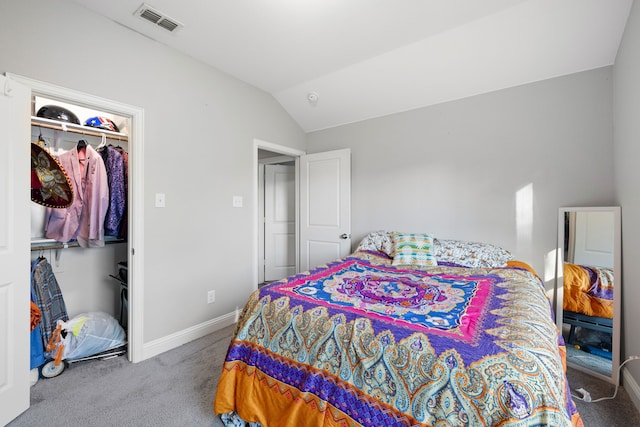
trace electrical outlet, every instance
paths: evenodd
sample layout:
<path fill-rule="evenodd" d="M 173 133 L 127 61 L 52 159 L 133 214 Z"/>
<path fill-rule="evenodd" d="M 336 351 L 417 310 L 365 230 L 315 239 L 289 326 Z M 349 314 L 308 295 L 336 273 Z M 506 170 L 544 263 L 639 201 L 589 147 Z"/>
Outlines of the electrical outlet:
<path fill-rule="evenodd" d="M 209 290 L 207 296 L 207 303 L 210 304 L 215 302 L 215 290 Z"/>

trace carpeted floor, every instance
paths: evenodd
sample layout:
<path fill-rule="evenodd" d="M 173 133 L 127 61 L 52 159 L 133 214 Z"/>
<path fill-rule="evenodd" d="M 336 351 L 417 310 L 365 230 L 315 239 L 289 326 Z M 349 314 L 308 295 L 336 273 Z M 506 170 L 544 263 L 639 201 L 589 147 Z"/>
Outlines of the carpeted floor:
<path fill-rule="evenodd" d="M 164 426 L 215 427 L 224 426 L 215 415 L 212 406 L 216 388 L 222 365 L 235 324 L 214 333 L 142 362 L 133 365 L 124 356 L 104 361 L 96 360 L 71 364 L 60 376 L 50 379 L 40 379 L 31 389 L 31 407 L 7 426 L 11 427 L 32 427 L 36 426 L 59 427 L 159 427 Z"/>
<path fill-rule="evenodd" d="M 222 423 L 213 413 L 212 404 L 224 357 L 235 326 L 230 326 L 219 331 L 137 364 L 130 364 L 124 356 L 105 361 L 95 360 L 71 364 L 60 376 L 49 380 L 41 379 L 31 389 L 31 408 L 10 423 L 8 427 L 31 427 L 36 426 L 59 427 L 109 427 L 113 426 L 150 427 L 177 426 L 202 427 L 223 427 Z M 640 416 L 625 390 L 620 388 L 616 399 L 595 403 L 575 402 L 586 427 L 640 426 Z M 583 387 L 590 392 L 593 399 L 614 394 L 614 386 L 570 368 L 568 375 L 572 389 Z"/>
<path fill-rule="evenodd" d="M 640 414 L 634 405 L 625 389 L 620 387 L 615 399 L 593 403 L 589 403 L 574 399 L 577 408 L 583 420 L 585 427 L 612 427 L 616 426 L 625 427 L 640 426 Z M 615 391 L 615 386 L 584 373 L 568 367 L 568 373 L 569 383 L 574 394 L 580 396 L 575 390 L 579 388 L 584 388 L 591 396 L 592 400 L 612 396 Z"/>

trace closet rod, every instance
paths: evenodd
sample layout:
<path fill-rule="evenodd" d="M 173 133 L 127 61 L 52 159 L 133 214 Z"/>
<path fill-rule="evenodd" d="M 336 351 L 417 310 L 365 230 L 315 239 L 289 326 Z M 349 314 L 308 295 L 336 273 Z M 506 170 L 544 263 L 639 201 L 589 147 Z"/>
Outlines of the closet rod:
<path fill-rule="evenodd" d="M 31 245 L 31 251 L 40 251 L 54 249 L 52 250 L 58 249 L 62 249 L 80 247 L 77 241 L 65 243 L 61 242 L 50 243 L 46 243 L 39 245 Z M 105 245 L 119 243 L 123 243 L 127 241 L 124 239 L 116 238 L 105 238 Z"/>
<path fill-rule="evenodd" d="M 97 132 L 89 130 L 85 130 L 67 129 L 67 131 L 83 134 L 84 135 L 100 137 L 103 135 L 106 135 L 107 139 L 113 139 L 128 142 L 128 137 L 123 136 L 113 135 L 101 132 Z M 52 124 L 44 123 L 34 123 L 33 126 L 43 127 L 45 128 L 57 130 L 63 130 L 61 125 Z"/>
<path fill-rule="evenodd" d="M 72 242 L 70 243 L 62 243 L 50 244 L 35 246 L 31 246 L 31 251 L 38 251 L 54 249 L 62 249 L 74 247 L 79 247 L 79 244 L 76 242 Z"/>

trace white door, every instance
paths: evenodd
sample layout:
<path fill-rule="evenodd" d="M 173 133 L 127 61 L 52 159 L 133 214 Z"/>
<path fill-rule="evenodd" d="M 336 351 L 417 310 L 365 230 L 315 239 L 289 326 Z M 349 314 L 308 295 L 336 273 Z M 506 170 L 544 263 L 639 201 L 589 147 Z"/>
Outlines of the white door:
<path fill-rule="evenodd" d="M 265 212 L 265 252 L 264 261 L 265 265 L 264 280 L 269 281 L 277 280 L 296 273 L 295 258 L 295 167 L 286 165 L 265 165 L 265 190 L 264 194 Z"/>
<path fill-rule="evenodd" d="M 575 251 L 573 263 L 582 265 L 613 268 L 614 264 L 614 243 L 615 217 L 613 212 L 588 211 L 590 212 L 576 212 L 575 233 Z"/>
<path fill-rule="evenodd" d="M 29 407 L 30 391 L 29 371 L 30 367 L 30 276 L 29 269 L 30 257 L 29 253 L 30 217 L 30 200 L 28 192 L 30 187 L 30 125 L 30 89 L 0 75 L 0 201 L 0 283 L 0 425 L 5 425 Z"/>
<path fill-rule="evenodd" d="M 300 159 L 300 262 L 302 271 L 309 269 L 349 254 L 351 250 L 350 197 L 350 149 L 303 155 Z"/>

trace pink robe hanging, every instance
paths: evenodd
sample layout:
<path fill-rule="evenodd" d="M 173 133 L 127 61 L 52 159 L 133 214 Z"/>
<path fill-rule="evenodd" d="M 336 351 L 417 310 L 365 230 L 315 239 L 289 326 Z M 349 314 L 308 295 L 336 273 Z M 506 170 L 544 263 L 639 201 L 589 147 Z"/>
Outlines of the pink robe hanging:
<path fill-rule="evenodd" d="M 104 162 L 98 152 L 88 145 L 80 150 L 75 148 L 61 154 L 58 159 L 70 178 L 74 188 L 74 203 L 67 209 L 56 209 L 48 208 L 45 220 L 45 236 L 61 242 L 67 242 L 76 238 L 81 247 L 104 247 L 104 222 L 109 203 L 108 179 Z"/>

